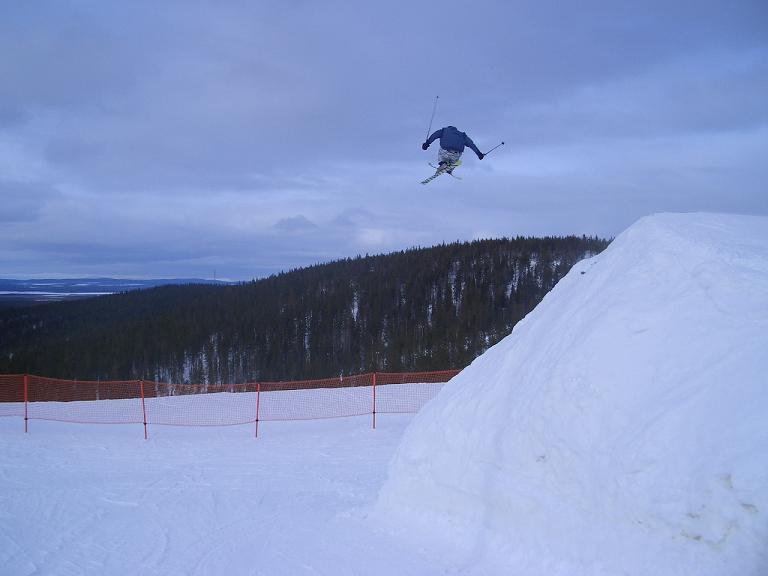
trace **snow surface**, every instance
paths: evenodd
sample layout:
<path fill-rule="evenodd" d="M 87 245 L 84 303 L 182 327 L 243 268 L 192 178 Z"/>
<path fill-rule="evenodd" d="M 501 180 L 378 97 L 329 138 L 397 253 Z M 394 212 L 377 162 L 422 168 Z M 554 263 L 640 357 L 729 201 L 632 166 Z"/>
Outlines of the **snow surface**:
<path fill-rule="evenodd" d="M 365 517 L 386 475 L 387 463 L 412 415 L 382 415 L 372 431 L 370 416 L 307 422 L 261 422 L 258 439 L 253 438 L 253 425 L 216 428 L 150 427 L 150 440 L 144 441 L 142 425 L 88 425 L 31 420 L 29 435 L 23 433 L 23 418 L 0 418 L 0 574 L 12 576 L 53 575 L 59 576 L 108 575 L 198 576 L 207 575 L 437 575 L 455 571 L 439 549 L 426 550 L 405 539 L 379 530 Z"/>
<path fill-rule="evenodd" d="M 391 533 L 431 534 L 452 542 L 459 566 L 501 574 L 552 575 L 768 575 L 768 218 L 709 214 L 662 214 L 641 219 L 619 236 L 602 254 L 578 263 L 510 335 L 473 362 L 424 407 L 406 431 L 379 496 L 374 516 L 389 524 Z"/>

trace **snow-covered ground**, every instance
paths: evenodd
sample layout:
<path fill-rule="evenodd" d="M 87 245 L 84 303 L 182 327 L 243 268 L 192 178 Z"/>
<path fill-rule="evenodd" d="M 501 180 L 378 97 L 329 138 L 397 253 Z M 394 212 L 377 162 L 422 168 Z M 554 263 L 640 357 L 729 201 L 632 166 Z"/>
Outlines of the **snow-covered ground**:
<path fill-rule="evenodd" d="M 366 517 L 386 474 L 386 467 L 411 415 L 381 415 L 375 431 L 370 428 L 370 416 L 307 422 L 261 422 L 258 439 L 253 439 L 253 425 L 213 428 L 150 427 L 150 440 L 144 442 L 141 425 L 86 425 L 33 421 L 26 436 L 20 418 L 0 418 L 0 575 L 60 575 L 277 575 L 400 574 L 413 576 L 450 573 L 454 566 L 436 548 L 431 551 L 415 546 L 404 537 L 381 531 Z"/>
<path fill-rule="evenodd" d="M 579 263 L 508 336 L 453 379 L 416 417 L 399 448 L 375 513 L 382 520 L 449 539 L 470 566 L 498 562 L 501 573 L 531 576 L 580 575 L 768 575 L 768 218 L 701 214 L 665 214 L 642 219 L 619 236 L 602 254 Z"/>

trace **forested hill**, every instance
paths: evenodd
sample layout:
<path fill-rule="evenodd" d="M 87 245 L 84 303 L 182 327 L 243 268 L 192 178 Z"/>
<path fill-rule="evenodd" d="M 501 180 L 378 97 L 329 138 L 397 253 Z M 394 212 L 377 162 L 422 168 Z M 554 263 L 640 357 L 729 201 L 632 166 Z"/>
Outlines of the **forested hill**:
<path fill-rule="evenodd" d="M 602 251 L 609 242 L 597 238 L 577 237 L 482 240 L 344 260 L 291 271 L 260 280 L 231 286 L 194 285 L 161 287 L 77 301 L 0 311 L 0 373 L 25 373 L 83 379 L 151 379 L 175 382 L 209 383 L 314 378 L 374 370 L 401 371 L 461 368 L 509 333 L 516 322 L 526 315 L 577 261 Z"/>

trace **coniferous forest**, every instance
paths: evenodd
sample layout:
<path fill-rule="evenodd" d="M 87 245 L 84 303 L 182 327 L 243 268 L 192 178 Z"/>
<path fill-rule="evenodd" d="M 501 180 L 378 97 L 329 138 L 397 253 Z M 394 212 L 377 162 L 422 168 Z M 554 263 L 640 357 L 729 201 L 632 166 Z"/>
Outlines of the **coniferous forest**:
<path fill-rule="evenodd" d="M 415 249 L 384 255 L 357 257 L 290 271 L 259 280 L 229 286 L 173 285 L 75 301 L 0 311 L 0 373 L 26 373 L 76 379 L 145 379 L 184 383 L 218 383 L 315 378 L 371 371 L 405 371 L 461 368 L 512 331 L 513 325 L 526 315 L 576 262 L 603 250 L 609 241 L 596 238 L 574 236 L 485 240 Z"/>

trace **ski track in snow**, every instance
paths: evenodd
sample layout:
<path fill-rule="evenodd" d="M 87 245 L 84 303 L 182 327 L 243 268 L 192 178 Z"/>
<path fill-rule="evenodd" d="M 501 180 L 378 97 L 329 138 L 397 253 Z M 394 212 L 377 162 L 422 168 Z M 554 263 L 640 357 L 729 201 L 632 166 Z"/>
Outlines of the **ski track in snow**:
<path fill-rule="evenodd" d="M 317 422 L 262 422 L 259 439 L 254 439 L 252 426 L 211 429 L 151 427 L 149 441 L 143 440 L 141 426 L 83 425 L 32 421 L 27 435 L 19 418 L 0 418 L 0 573 L 15 576 L 113 574 L 197 575 L 220 574 L 276 575 L 385 574 L 423 575 L 457 573 L 456 567 L 441 560 L 442 551 L 418 547 L 401 536 L 379 530 L 367 518 L 367 511 L 384 480 L 388 462 L 411 416 L 387 415 L 371 431 L 369 417 Z"/>

